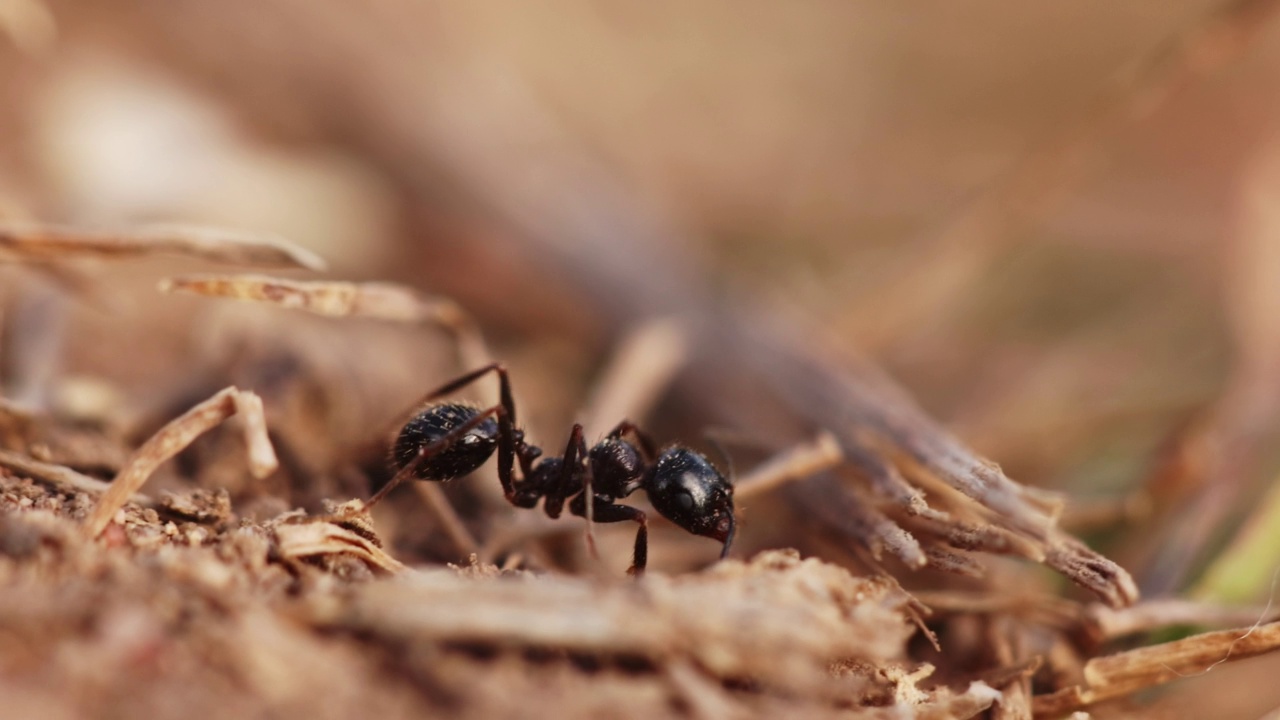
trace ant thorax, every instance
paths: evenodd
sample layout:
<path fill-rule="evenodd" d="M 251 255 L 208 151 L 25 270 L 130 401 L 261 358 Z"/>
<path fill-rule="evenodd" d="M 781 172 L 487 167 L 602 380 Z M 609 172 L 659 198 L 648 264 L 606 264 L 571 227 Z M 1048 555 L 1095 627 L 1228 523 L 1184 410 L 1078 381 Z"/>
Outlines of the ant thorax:
<path fill-rule="evenodd" d="M 626 497 L 642 486 L 645 468 L 637 450 L 632 444 L 623 439 L 610 437 L 603 440 L 590 449 L 589 458 L 593 481 L 593 491 L 598 494 L 614 498 Z"/>

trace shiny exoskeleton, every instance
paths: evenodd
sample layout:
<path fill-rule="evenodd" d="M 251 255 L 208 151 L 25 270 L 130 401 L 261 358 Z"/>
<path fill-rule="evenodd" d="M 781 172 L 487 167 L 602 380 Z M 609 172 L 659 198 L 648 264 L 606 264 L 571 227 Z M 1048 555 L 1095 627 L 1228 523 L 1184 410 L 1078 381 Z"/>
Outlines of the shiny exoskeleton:
<path fill-rule="evenodd" d="M 391 452 L 397 475 L 366 503 L 371 506 L 408 478 L 443 482 L 474 472 L 497 451 L 499 476 L 506 499 L 517 507 L 532 508 L 542 499 L 547 516 L 558 518 L 567 502 L 570 513 L 604 523 L 631 521 L 638 523 L 631 573 L 642 574 L 647 564 L 647 518 L 642 510 L 615 502 L 643 488 L 658 513 L 693 534 L 713 538 L 723 543 L 721 558 L 727 556 L 735 531 L 732 486 L 701 453 L 677 445 L 658 450 L 648 435 L 627 420 L 621 423 L 596 445 L 587 448 L 581 425 L 575 424 L 563 455 L 539 459 L 543 450 L 525 441 L 524 432 L 516 426 L 516 412 L 506 369 L 494 363 L 457 378 L 427 396 L 427 405 L 403 426 Z M 489 373 L 498 375 L 500 386 L 500 403 L 488 408 L 458 403 L 432 403 Z"/>

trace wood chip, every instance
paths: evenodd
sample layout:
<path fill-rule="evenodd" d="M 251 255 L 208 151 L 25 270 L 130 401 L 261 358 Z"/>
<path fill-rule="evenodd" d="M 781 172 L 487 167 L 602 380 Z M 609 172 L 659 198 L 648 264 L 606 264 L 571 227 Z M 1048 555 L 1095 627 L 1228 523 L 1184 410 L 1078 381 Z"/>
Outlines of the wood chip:
<path fill-rule="evenodd" d="M 362 561 L 371 568 L 390 574 L 402 572 L 407 568 L 367 538 L 349 529 L 340 526 L 326 519 L 316 519 L 311 521 L 292 523 L 282 523 L 273 527 L 273 534 L 280 557 L 286 559 L 301 559 L 325 556 L 352 556 Z"/>

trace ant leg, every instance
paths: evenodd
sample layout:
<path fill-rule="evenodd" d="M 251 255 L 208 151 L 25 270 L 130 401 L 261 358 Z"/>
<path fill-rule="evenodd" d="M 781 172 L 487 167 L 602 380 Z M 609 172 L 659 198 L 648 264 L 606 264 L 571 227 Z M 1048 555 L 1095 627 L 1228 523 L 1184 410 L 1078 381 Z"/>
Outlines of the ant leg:
<path fill-rule="evenodd" d="M 729 556 L 730 548 L 736 534 L 736 522 L 731 515 L 728 531 L 725 538 L 720 556 L 721 561 Z"/>
<path fill-rule="evenodd" d="M 559 516 L 565 500 L 570 496 L 580 492 L 587 497 L 593 497 L 592 475 L 589 463 L 584 463 L 588 455 L 581 424 L 574 424 L 561 463 L 560 474 L 555 485 L 548 490 L 544 504 L 544 510 L 549 517 L 555 518 Z M 598 559 L 598 553 L 592 528 L 593 508 L 586 505 L 585 516 L 587 521 L 586 540 L 589 552 L 593 559 Z"/>
<path fill-rule="evenodd" d="M 585 538 L 590 557 L 594 560 L 599 560 L 599 554 L 594 535 L 594 511 L 595 507 L 593 483 L 594 477 L 590 462 L 586 462 L 583 473 L 583 495 L 593 501 L 585 506 Z M 585 459 L 588 455 L 588 450 L 583 439 L 580 425 L 575 424 L 575 428 L 579 452 Z"/>
<path fill-rule="evenodd" d="M 612 430 L 608 433 L 607 437 L 612 438 L 618 438 L 630 431 L 639 442 L 641 449 L 646 456 L 646 461 L 653 462 L 657 456 L 657 446 L 649 435 L 635 424 L 628 420 L 623 420 Z"/>
<path fill-rule="evenodd" d="M 492 363 L 467 373 L 429 392 L 420 399 L 417 405 L 427 404 L 443 396 L 451 394 L 477 380 L 488 373 L 493 372 L 498 373 L 500 388 L 500 403 L 505 407 L 511 418 L 512 424 L 516 422 L 515 410 L 508 374 L 504 366 L 499 363 Z"/>
<path fill-rule="evenodd" d="M 363 510 L 367 511 L 379 502 L 392 490 L 410 478 L 425 461 L 435 454 L 446 449 L 484 421 L 491 415 L 497 414 L 500 419 L 506 414 L 501 405 L 496 405 L 481 412 L 456 427 L 448 433 L 432 442 L 419 448 L 414 458 L 395 474 L 392 479 L 364 504 Z"/>
<path fill-rule="evenodd" d="M 723 444 L 718 439 L 711 435 L 703 435 L 707 442 L 711 445 L 724 461 L 726 465 L 726 473 L 728 481 L 731 485 L 736 484 L 734 466 L 732 458 Z"/>
<path fill-rule="evenodd" d="M 634 521 L 639 525 L 635 539 L 632 564 L 627 573 L 638 577 L 644 574 L 647 564 L 647 516 L 643 511 L 631 506 L 616 504 L 593 498 L 590 508 L 596 521 L 603 523 Z M 575 497 L 570 504 L 570 511 L 575 515 L 586 516 L 589 507 L 584 500 L 585 493 Z"/>
<path fill-rule="evenodd" d="M 558 518 L 565 502 L 568 497 L 578 492 L 581 488 L 575 486 L 574 480 L 582 459 L 586 457 L 582 426 L 575 423 L 562 458 L 559 476 L 550 487 L 546 488 L 544 510 L 550 518 Z"/>

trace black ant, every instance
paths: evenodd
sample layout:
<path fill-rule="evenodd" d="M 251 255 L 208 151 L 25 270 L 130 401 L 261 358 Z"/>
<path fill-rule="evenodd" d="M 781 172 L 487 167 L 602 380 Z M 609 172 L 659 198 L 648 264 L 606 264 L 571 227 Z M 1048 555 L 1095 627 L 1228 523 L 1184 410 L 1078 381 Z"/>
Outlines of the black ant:
<path fill-rule="evenodd" d="M 558 518 L 567 500 L 570 513 L 604 523 L 631 521 L 638 523 L 631 574 L 643 574 L 647 563 L 647 520 L 644 511 L 614 502 L 644 488 L 656 511 L 692 534 L 713 538 L 723 543 L 721 558 L 726 557 L 735 533 L 732 486 L 703 454 L 677 444 L 659 451 L 649 436 L 629 421 L 623 421 L 594 446 L 587 449 L 581 425 L 575 423 L 563 456 L 539 459 L 543 450 L 526 442 L 523 430 L 516 427 L 516 413 L 507 370 L 496 362 L 459 377 L 427 395 L 422 402 L 431 403 L 417 413 L 402 427 L 391 452 L 396 475 L 365 504 L 368 509 L 409 478 L 445 482 L 468 474 L 481 467 L 497 449 L 498 473 L 506 499 L 517 507 L 532 508 L 545 497 L 543 509 L 550 518 Z M 499 376 L 500 403 L 486 409 L 459 403 L 432 403 L 491 372 Z M 513 472 L 518 461 L 520 477 Z"/>

